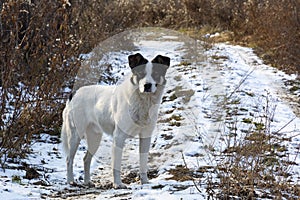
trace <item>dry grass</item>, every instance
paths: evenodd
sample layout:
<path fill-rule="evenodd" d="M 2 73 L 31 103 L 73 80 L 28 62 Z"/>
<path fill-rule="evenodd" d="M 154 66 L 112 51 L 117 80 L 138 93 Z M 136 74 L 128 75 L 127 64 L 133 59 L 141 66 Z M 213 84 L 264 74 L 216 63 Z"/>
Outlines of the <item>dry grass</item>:
<path fill-rule="evenodd" d="M 291 169 L 296 163 L 291 158 L 290 152 L 288 150 L 288 143 L 293 139 L 281 133 L 281 129 L 275 132 L 271 128 L 276 109 L 276 106 L 268 94 L 263 95 L 264 99 L 261 103 L 262 110 L 258 109 L 246 118 L 238 117 L 234 115 L 239 115 L 241 108 L 240 102 L 235 100 L 237 94 L 234 92 L 224 99 L 224 101 L 220 101 L 220 105 L 221 109 L 226 111 L 223 126 L 219 129 L 222 133 L 221 140 L 224 147 L 219 151 L 213 146 L 206 150 L 211 156 L 216 164 L 214 170 L 202 170 L 206 177 L 216 177 L 212 179 L 207 178 L 202 184 L 206 184 L 207 192 L 212 199 L 254 199 L 258 198 L 271 199 L 298 199 L 300 196 L 300 189 L 299 184 L 293 181 L 293 176 Z"/>

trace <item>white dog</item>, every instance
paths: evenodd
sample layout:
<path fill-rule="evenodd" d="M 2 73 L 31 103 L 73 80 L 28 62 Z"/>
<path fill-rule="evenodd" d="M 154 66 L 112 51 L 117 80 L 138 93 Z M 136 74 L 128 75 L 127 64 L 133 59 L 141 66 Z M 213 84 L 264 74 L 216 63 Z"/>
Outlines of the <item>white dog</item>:
<path fill-rule="evenodd" d="M 84 138 L 87 142 L 87 152 L 84 158 L 84 183 L 90 186 L 94 186 L 90 179 L 90 165 L 92 157 L 99 147 L 103 132 L 113 135 L 113 153 L 112 157 L 113 177 L 113 183 L 115 188 L 127 188 L 122 182 L 120 176 L 122 153 L 126 138 L 139 135 L 140 178 L 142 184 L 148 183 L 147 170 L 147 163 L 151 140 L 151 135 L 155 127 L 157 118 L 159 105 L 161 101 L 164 87 L 166 83 L 165 76 L 167 69 L 170 65 L 170 58 L 164 56 L 158 55 L 150 63 L 140 53 L 128 57 L 131 74 L 122 84 L 115 86 L 107 86 L 93 85 L 80 88 L 75 94 L 73 98 L 70 98 L 63 112 L 63 122 L 61 136 L 66 155 L 67 169 L 67 182 L 71 184 L 74 183 L 73 170 L 73 163 L 74 157 L 81 139 Z"/>

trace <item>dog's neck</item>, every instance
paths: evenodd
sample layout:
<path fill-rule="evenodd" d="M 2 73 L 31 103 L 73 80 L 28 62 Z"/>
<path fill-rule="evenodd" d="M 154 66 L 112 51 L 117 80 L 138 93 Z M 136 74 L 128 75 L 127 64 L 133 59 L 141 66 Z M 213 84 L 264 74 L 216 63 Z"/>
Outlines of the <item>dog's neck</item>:
<path fill-rule="evenodd" d="M 155 93 L 142 93 L 137 89 L 135 89 L 131 96 L 129 98 L 129 112 L 133 121 L 138 125 L 140 126 L 144 126 L 153 125 L 156 123 L 158 110 L 161 100 L 164 87 L 165 86 L 158 86 L 158 87 Z"/>

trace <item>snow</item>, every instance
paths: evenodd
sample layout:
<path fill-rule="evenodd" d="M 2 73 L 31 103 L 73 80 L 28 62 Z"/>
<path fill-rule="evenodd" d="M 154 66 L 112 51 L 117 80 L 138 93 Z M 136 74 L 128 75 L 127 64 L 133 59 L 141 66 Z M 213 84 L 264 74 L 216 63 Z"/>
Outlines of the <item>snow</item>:
<path fill-rule="evenodd" d="M 300 180 L 300 158 L 299 154 L 300 128 L 300 120 L 285 97 L 288 91 L 283 80 L 295 80 L 297 75 L 288 75 L 263 63 L 250 48 L 221 43 L 214 44 L 209 50 L 204 50 L 201 42 L 193 40 L 179 33 L 165 29 L 137 29 L 122 35 L 131 34 L 136 36 L 133 50 L 126 50 L 127 45 L 121 45 L 116 49 L 109 48 L 99 54 L 97 48 L 91 54 L 81 55 L 91 67 L 91 74 L 86 75 L 87 68 L 82 68 L 78 75 L 78 84 L 76 88 L 86 84 L 114 84 L 121 81 L 129 71 L 127 60 L 129 54 L 139 52 L 151 59 L 158 54 L 166 55 L 171 57 L 171 66 L 167 74 L 167 84 L 156 129 L 153 134 L 149 162 L 149 169 L 158 169 L 157 176 L 150 180 L 150 184 L 142 185 L 135 181 L 129 184 L 129 189 L 122 190 L 106 189 L 99 188 L 84 191 L 80 198 L 87 199 L 91 197 L 98 199 L 113 199 L 117 200 L 126 198 L 147 200 L 166 199 L 181 199 L 188 200 L 208 198 L 207 185 L 198 183 L 198 190 L 191 180 L 180 181 L 172 180 L 169 170 L 186 163 L 189 168 L 196 170 L 201 166 L 215 166 L 216 158 L 207 151 L 210 146 L 221 153 L 227 145 L 220 130 L 227 131 L 223 121 L 227 119 L 225 107 L 222 103 L 222 98 L 229 97 L 239 102 L 239 107 L 246 111 L 234 117 L 236 121 L 255 115 L 258 121 L 262 119 L 267 100 L 274 111 L 274 115 L 271 125 L 271 133 L 281 133 L 292 140 L 286 142 L 291 159 L 299 165 L 292 166 L 293 181 L 298 184 Z M 72 187 L 66 185 L 66 167 L 61 145 L 54 142 L 56 136 L 42 135 L 42 137 L 32 145 L 32 153 L 25 159 L 21 160 L 32 167 L 43 168 L 37 172 L 41 173 L 40 179 L 29 180 L 25 178 L 25 169 L 14 169 L 0 170 L 0 198 L 9 199 L 37 199 L 53 195 Z M 97 180 L 96 184 L 104 185 L 112 182 L 111 164 L 111 148 L 112 138 L 104 136 L 100 147 L 93 160 L 91 168 L 93 181 Z M 129 139 L 124 151 L 123 170 L 126 174 L 132 171 L 138 171 L 138 141 L 134 139 Z M 83 172 L 83 159 L 85 151 L 85 141 L 82 141 L 76 155 L 74 169 L 75 178 L 78 182 L 82 182 Z M 98 83 L 99 75 L 113 77 L 107 81 Z M 105 71 L 98 69 L 111 64 L 111 70 Z M 247 124 L 240 123 L 236 125 L 241 129 L 248 128 Z M 33 185 L 39 180 L 43 180 L 47 185 Z M 14 182 L 12 177 L 20 177 L 20 181 Z M 107 46 L 111 39 L 98 46 Z M 21 165 L 12 163 L 8 166 L 17 166 Z M 195 182 L 202 180 L 195 178 Z M 233 108 L 234 104 L 227 106 Z M 88 61 L 93 58 L 93 62 Z"/>

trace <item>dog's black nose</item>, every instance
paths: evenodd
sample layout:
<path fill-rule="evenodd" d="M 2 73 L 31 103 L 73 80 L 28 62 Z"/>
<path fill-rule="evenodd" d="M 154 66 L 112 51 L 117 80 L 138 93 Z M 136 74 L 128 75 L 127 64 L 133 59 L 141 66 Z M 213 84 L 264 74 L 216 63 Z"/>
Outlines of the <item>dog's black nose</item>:
<path fill-rule="evenodd" d="M 150 83 L 146 83 L 144 86 L 144 92 L 151 92 L 151 90 L 152 84 Z"/>

